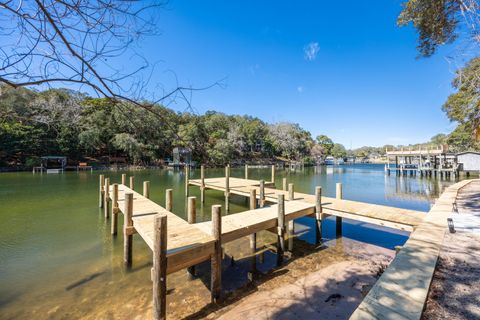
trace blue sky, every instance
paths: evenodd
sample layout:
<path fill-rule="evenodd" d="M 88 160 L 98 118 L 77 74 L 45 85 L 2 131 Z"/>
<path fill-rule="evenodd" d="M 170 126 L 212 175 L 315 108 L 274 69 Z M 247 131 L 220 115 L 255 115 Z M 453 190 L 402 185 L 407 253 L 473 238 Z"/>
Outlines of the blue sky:
<path fill-rule="evenodd" d="M 451 84 L 454 69 L 444 58 L 451 48 L 442 48 L 434 57 L 417 59 L 415 30 L 411 27 L 398 28 L 395 23 L 403 1 L 299 1 L 291 2 L 269 1 L 188 1 L 171 0 L 167 9 L 160 11 L 159 24 L 161 35 L 147 38 L 139 49 L 149 61 L 159 61 L 150 83 L 171 83 L 172 76 L 169 70 L 173 70 L 182 85 L 202 87 L 223 79 L 226 87 L 216 87 L 195 93 L 192 98 L 193 107 L 201 114 L 210 109 L 232 114 L 246 114 L 256 116 L 267 122 L 289 121 L 298 123 L 314 135 L 325 134 L 348 148 L 366 145 L 405 144 L 428 141 L 436 133 L 449 133 L 454 127 L 441 110 L 441 106 L 452 91 Z M 169 106 L 178 111 L 184 111 L 185 104 Z"/>

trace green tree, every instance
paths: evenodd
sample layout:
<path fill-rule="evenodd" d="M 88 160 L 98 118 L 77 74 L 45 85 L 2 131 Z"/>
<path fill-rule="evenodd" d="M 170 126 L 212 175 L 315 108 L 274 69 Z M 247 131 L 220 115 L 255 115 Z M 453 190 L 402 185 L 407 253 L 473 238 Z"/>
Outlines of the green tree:
<path fill-rule="evenodd" d="M 464 36 L 473 37 L 478 43 L 478 14 L 479 4 L 474 0 L 409 0 L 403 3 L 403 8 L 397 20 L 398 25 L 403 26 L 412 23 L 419 35 L 417 48 L 421 56 L 430 56 L 436 52 L 438 46 L 452 42 L 458 37 L 460 32 L 469 33 Z M 460 27 L 463 21 L 463 28 Z"/>
<path fill-rule="evenodd" d="M 317 144 L 321 146 L 324 151 L 324 154 L 330 155 L 332 151 L 332 149 L 334 145 L 333 141 L 327 136 L 325 135 L 320 135 L 316 137 Z"/>
<path fill-rule="evenodd" d="M 342 158 L 346 157 L 347 153 L 346 149 L 342 144 L 336 143 L 335 143 L 332 148 L 331 153 L 332 156 L 336 158 Z"/>

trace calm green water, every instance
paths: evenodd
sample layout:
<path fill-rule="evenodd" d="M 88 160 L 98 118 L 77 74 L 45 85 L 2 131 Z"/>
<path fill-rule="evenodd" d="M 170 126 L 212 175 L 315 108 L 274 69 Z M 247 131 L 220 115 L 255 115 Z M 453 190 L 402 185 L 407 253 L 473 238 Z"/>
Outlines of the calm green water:
<path fill-rule="evenodd" d="M 121 172 L 74 172 L 61 174 L 4 173 L 0 177 L 0 319 L 92 318 L 130 318 L 131 314 L 148 310 L 151 297 L 149 274 L 151 266 L 151 252 L 140 238 L 134 236 L 134 268 L 128 271 L 122 266 L 122 235 L 112 239 L 109 232 L 110 224 L 106 223 L 98 206 L 98 174 L 104 173 L 110 176 L 112 182 L 120 182 Z M 445 187 L 454 182 L 412 177 L 385 176 L 382 165 L 356 165 L 324 168 L 308 168 L 303 171 L 292 172 L 276 171 L 277 187 L 281 187 L 281 179 L 286 176 L 299 192 L 313 193 L 315 186 L 321 185 L 326 196 L 334 196 L 336 182 L 343 182 L 344 198 L 417 210 L 428 211 L 433 201 Z M 185 219 L 184 176 L 181 172 L 165 170 L 146 170 L 128 173 L 135 175 L 136 189 L 141 190 L 142 181 L 147 180 L 151 181 L 151 200 L 164 204 L 164 189 L 174 188 L 174 212 Z M 388 248 L 403 243 L 406 239 L 405 233 L 392 231 L 361 223 L 345 221 L 343 237 Z M 185 304 L 186 299 L 192 299 L 192 292 L 204 292 L 208 278 L 188 282 L 184 272 L 179 272 L 169 277 L 169 286 L 174 292 L 170 307 Z M 197 219 L 210 220 L 210 205 L 223 203 L 223 193 L 208 190 L 205 205 L 198 204 Z M 296 229 L 304 240 L 312 242 L 314 234 L 310 230 L 311 219 L 305 218 L 298 221 Z M 230 276 L 232 281 L 225 280 L 225 289 L 234 289 L 237 284 L 245 281 L 244 272 L 238 271 Z M 248 239 L 242 239 L 227 246 L 226 252 L 244 252 L 248 247 Z M 231 213 L 242 211 L 247 208 L 247 199 L 232 197 Z M 250 169 L 250 179 L 270 179 L 270 169 Z M 334 239 L 334 222 L 329 220 L 326 224 L 326 239 Z M 207 170 L 207 177 L 221 176 L 224 171 L 220 169 Z M 243 168 L 232 168 L 232 176 L 243 177 Z M 191 187 L 191 195 L 199 195 L 199 188 Z M 199 170 L 192 171 L 192 178 L 199 177 Z M 269 235 L 264 235 L 261 241 L 269 242 Z M 264 268 L 271 267 L 267 260 Z M 195 299 L 207 299 L 198 295 Z"/>

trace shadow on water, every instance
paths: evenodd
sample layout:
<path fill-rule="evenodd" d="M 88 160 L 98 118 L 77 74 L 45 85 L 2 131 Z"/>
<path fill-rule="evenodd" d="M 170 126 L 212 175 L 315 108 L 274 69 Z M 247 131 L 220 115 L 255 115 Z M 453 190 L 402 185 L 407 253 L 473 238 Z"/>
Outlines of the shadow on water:
<path fill-rule="evenodd" d="M 70 291 L 70 290 L 80 286 L 87 283 L 100 276 L 106 273 L 104 272 L 96 272 L 98 273 L 94 273 L 89 276 L 82 279 L 76 282 L 69 285 L 65 288 L 66 291 Z"/>

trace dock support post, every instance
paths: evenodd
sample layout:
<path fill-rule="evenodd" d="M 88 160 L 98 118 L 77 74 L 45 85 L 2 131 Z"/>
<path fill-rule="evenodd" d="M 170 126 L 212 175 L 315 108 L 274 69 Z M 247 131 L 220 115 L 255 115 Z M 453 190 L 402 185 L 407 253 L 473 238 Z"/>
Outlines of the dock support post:
<path fill-rule="evenodd" d="M 225 168 L 225 204 L 226 212 L 229 212 L 229 197 L 230 193 L 229 188 L 230 170 L 230 165 L 227 165 Z"/>
<path fill-rule="evenodd" d="M 265 203 L 265 182 L 264 180 L 260 180 L 259 200 L 259 205 L 262 209 L 264 207 Z"/>
<path fill-rule="evenodd" d="M 315 189 L 315 220 L 316 240 L 316 244 L 320 243 L 322 239 L 322 229 L 323 217 L 321 200 L 322 192 L 322 188 L 318 185 Z"/>
<path fill-rule="evenodd" d="M 196 223 L 196 197 L 192 196 L 193 197 L 188 197 L 187 207 L 187 211 L 188 223 L 192 224 Z M 188 277 L 192 280 L 195 275 L 195 266 L 187 267 Z"/>
<path fill-rule="evenodd" d="M 287 235 L 288 237 L 288 250 L 290 253 L 293 249 L 293 245 L 294 227 L 294 220 L 290 220 L 288 223 Z M 294 185 L 295 184 L 292 183 L 288 184 L 288 193 L 289 201 L 295 200 L 294 199 Z"/>
<path fill-rule="evenodd" d="M 164 215 L 159 215 L 155 216 L 154 229 L 153 267 L 152 277 L 153 285 L 153 315 L 155 320 L 162 320 L 166 319 L 166 306 L 167 284 L 166 278 L 167 274 L 167 258 L 166 254 L 167 248 L 167 217 Z"/>
<path fill-rule="evenodd" d="M 102 208 L 103 208 L 104 202 L 104 187 L 105 179 L 103 174 L 102 174 L 100 175 L 99 176 L 99 207 Z"/>
<path fill-rule="evenodd" d="M 282 181 L 283 186 L 282 187 L 283 191 L 287 191 L 287 178 L 283 178 Z"/>
<path fill-rule="evenodd" d="M 337 215 L 336 220 L 336 235 L 337 237 L 341 237 L 342 233 L 342 217 L 338 217 Z M 336 198 L 338 199 L 342 199 L 343 197 L 343 190 L 342 183 L 336 183 Z"/>
<path fill-rule="evenodd" d="M 130 176 L 129 179 L 129 188 L 132 190 L 134 190 L 134 176 Z"/>
<path fill-rule="evenodd" d="M 104 215 L 105 219 L 109 219 L 109 209 L 110 193 L 109 195 L 110 187 L 110 180 L 107 176 L 107 178 L 105 178 L 104 195 Z"/>
<path fill-rule="evenodd" d="M 271 168 L 271 181 L 273 184 L 274 186 L 275 184 L 275 165 L 272 165 Z"/>
<path fill-rule="evenodd" d="M 185 197 L 188 197 L 189 195 L 189 166 L 187 165 L 185 165 Z"/>
<path fill-rule="evenodd" d="M 165 207 L 167 211 L 172 212 L 173 202 L 173 190 L 171 189 L 166 189 Z"/>
<path fill-rule="evenodd" d="M 127 176 L 126 174 L 122 174 L 121 177 L 121 183 L 122 185 L 126 185 L 126 180 Z"/>
<path fill-rule="evenodd" d="M 128 267 L 130 267 L 132 263 L 132 256 L 133 234 L 133 222 L 132 218 L 133 212 L 133 193 L 125 193 L 124 221 L 124 264 Z"/>
<path fill-rule="evenodd" d="M 249 238 L 251 254 L 252 255 L 251 262 L 251 269 L 248 275 L 250 281 L 253 281 L 255 275 L 257 271 L 256 266 L 256 233 L 252 233 Z M 252 210 L 256 209 L 256 189 L 251 189 L 250 192 L 250 210 Z"/>
<path fill-rule="evenodd" d="M 113 184 L 113 188 L 112 205 L 111 203 L 112 209 L 112 214 L 111 233 L 113 235 L 117 235 L 118 223 L 118 215 L 119 211 L 118 200 L 118 184 L 114 183 L 116 184 Z"/>
<path fill-rule="evenodd" d="M 248 164 L 245 164 L 245 179 L 248 180 Z"/>
<path fill-rule="evenodd" d="M 201 165 L 201 185 L 200 189 L 201 197 L 201 203 L 204 203 L 205 201 L 205 171 L 204 173 L 205 168 L 204 165 Z"/>
<path fill-rule="evenodd" d="M 148 199 L 149 199 L 150 195 L 150 181 L 144 181 L 143 184 L 143 196 Z"/>
<path fill-rule="evenodd" d="M 284 195 L 282 194 L 278 194 L 278 199 L 277 203 L 278 207 L 277 226 L 277 266 L 280 266 L 283 262 L 283 256 L 285 249 L 285 212 Z"/>
<path fill-rule="evenodd" d="M 212 302 L 216 303 L 219 299 L 221 294 L 221 286 L 222 264 L 222 257 L 221 234 L 222 230 L 221 221 L 221 205 L 212 205 L 212 235 L 215 239 L 214 248 L 214 252 L 211 258 L 211 298 Z"/>

